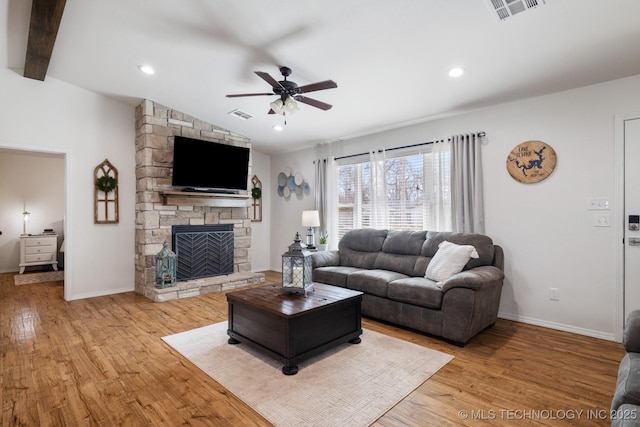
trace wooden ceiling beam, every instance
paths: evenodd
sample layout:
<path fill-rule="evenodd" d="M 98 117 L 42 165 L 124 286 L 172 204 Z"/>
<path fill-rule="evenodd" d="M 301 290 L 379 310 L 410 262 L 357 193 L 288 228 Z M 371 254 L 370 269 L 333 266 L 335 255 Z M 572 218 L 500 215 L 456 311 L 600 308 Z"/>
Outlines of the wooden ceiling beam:
<path fill-rule="evenodd" d="M 31 14 L 28 39 L 24 72 L 24 77 L 44 81 L 51 58 L 55 42 L 65 6 L 67 0 L 33 0 Z"/>

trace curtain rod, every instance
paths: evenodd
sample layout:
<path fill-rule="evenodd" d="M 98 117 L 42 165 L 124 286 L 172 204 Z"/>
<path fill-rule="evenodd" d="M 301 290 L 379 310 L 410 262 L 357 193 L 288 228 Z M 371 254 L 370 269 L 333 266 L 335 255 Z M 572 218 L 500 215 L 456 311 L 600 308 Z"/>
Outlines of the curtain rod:
<path fill-rule="evenodd" d="M 434 144 L 437 141 L 429 141 L 427 142 L 419 143 L 415 144 L 396 147 L 391 148 L 384 150 L 385 151 L 391 151 L 400 149 L 416 147 L 426 145 Z M 337 157 L 334 159 L 337 160 L 360 156 L 370 154 L 367 152 L 361 153 Z M 479 137 L 487 136 L 485 132 L 478 132 L 476 135 Z M 449 142 L 452 138 L 447 138 Z M 382 152 L 383 150 L 378 150 L 378 152 Z"/>

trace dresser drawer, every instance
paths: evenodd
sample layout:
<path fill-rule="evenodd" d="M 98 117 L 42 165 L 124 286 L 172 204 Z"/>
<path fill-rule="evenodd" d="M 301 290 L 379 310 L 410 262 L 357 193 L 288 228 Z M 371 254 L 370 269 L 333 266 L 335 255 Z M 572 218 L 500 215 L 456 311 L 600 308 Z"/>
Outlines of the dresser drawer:
<path fill-rule="evenodd" d="M 55 237 L 40 237 L 36 238 L 29 238 L 25 240 L 25 244 L 27 247 L 42 246 L 55 246 L 57 243 L 57 238 Z"/>
<path fill-rule="evenodd" d="M 28 255 L 34 254 L 51 253 L 55 250 L 54 246 L 44 245 L 42 246 L 27 246 L 25 249 L 25 253 Z"/>
<path fill-rule="evenodd" d="M 52 253 L 43 253 L 41 254 L 29 254 L 25 256 L 25 259 L 27 263 L 45 262 L 53 260 L 52 259 Z"/>
<path fill-rule="evenodd" d="M 20 255 L 19 274 L 23 274 L 26 267 L 33 266 L 51 264 L 54 270 L 58 271 L 57 264 L 57 256 L 58 244 L 57 235 L 41 234 L 43 235 L 23 236 L 20 237 Z"/>

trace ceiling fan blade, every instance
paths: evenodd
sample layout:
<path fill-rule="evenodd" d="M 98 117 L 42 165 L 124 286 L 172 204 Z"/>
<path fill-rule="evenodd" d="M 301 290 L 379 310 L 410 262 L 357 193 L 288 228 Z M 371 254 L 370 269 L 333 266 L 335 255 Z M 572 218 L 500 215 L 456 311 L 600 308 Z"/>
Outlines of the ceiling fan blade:
<path fill-rule="evenodd" d="M 259 71 L 255 71 L 255 75 L 256 74 L 268 83 L 275 89 L 273 90 L 283 90 L 284 88 L 280 83 L 271 76 L 268 73 Z"/>
<path fill-rule="evenodd" d="M 237 97 L 256 96 L 260 96 L 267 95 L 272 96 L 275 94 L 273 93 L 250 93 L 246 94 L 230 94 L 225 96 L 231 98 Z"/>
<path fill-rule="evenodd" d="M 332 105 L 319 101 L 314 99 L 299 95 L 297 95 L 296 97 L 295 95 L 295 100 L 312 106 L 326 111 L 332 108 Z"/>
<path fill-rule="evenodd" d="M 302 86 L 299 87 L 299 93 L 304 93 L 326 89 L 337 88 L 337 83 L 331 80 L 327 80 L 325 81 L 319 82 Z"/>

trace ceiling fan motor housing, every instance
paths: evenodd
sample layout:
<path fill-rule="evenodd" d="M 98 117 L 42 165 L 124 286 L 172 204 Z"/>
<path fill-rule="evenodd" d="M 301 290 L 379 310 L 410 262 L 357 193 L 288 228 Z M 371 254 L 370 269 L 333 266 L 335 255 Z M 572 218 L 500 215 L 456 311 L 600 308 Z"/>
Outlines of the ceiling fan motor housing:
<path fill-rule="evenodd" d="M 292 81 L 288 81 L 287 78 L 293 71 L 289 68 L 284 66 L 280 67 L 280 71 L 284 78 L 285 79 L 279 82 L 282 87 L 280 88 L 274 88 L 274 93 L 281 96 L 281 100 L 285 101 L 287 97 L 292 97 L 300 92 L 298 84 Z"/>
<path fill-rule="evenodd" d="M 294 97 L 293 96 L 299 93 L 299 88 L 296 83 L 291 81 L 284 80 L 279 82 L 283 88 L 274 88 L 274 93 L 286 98 L 288 96 Z"/>

